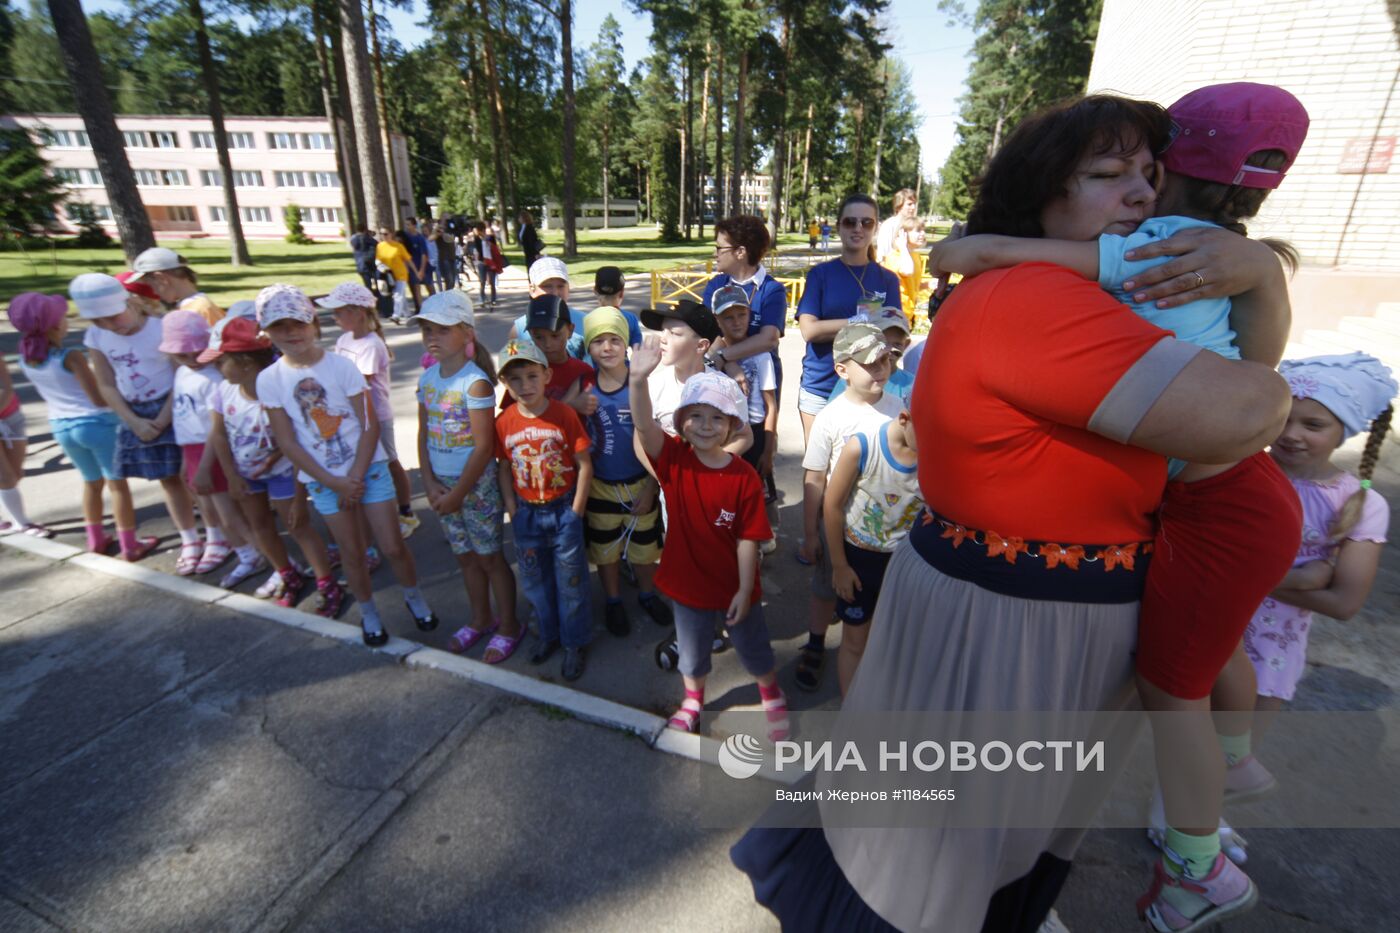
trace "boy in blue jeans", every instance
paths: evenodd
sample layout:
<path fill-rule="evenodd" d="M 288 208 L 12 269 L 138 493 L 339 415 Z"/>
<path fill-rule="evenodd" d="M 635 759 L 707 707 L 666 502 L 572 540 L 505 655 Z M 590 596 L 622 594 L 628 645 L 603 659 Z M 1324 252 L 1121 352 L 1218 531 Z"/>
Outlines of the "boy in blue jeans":
<path fill-rule="evenodd" d="M 591 638 L 591 604 L 583 519 L 593 472 L 589 437 L 573 408 L 545 395 L 551 372 L 543 352 L 531 341 L 511 340 L 500 353 L 498 372 L 515 403 L 500 413 L 495 423 L 499 483 L 505 511 L 510 517 L 515 541 L 520 583 L 538 621 L 538 642 L 529 662 L 542 665 L 563 643 L 564 651 L 561 674 L 566 681 L 576 681 L 583 673 L 586 646 Z"/>

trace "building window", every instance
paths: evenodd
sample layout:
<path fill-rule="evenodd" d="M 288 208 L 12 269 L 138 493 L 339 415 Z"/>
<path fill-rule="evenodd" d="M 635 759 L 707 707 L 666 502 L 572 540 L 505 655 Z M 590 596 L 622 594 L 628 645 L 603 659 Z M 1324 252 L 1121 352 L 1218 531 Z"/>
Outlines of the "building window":
<path fill-rule="evenodd" d="M 234 177 L 235 187 L 263 187 L 263 176 L 261 170 L 234 170 Z M 222 187 L 222 170 L 214 169 L 212 170 L 200 170 L 201 185 L 208 187 Z"/>
<path fill-rule="evenodd" d="M 151 131 L 129 130 L 122 133 L 126 148 L 179 148 L 177 133 L 171 131 Z"/>
<path fill-rule="evenodd" d="M 162 170 L 152 169 L 136 169 L 134 172 L 138 186 L 159 187 L 185 186 L 189 185 L 188 173 L 181 169 Z"/>
<path fill-rule="evenodd" d="M 303 148 L 321 150 L 334 150 L 335 147 L 333 134 L 327 133 L 310 133 L 308 134 L 302 134 L 303 142 Z"/>
<path fill-rule="evenodd" d="M 55 178 L 68 186 L 103 186 L 102 177 L 99 170 L 95 169 L 61 168 L 55 168 L 54 173 Z"/>
<path fill-rule="evenodd" d="M 304 220 L 309 223 L 326 224 L 339 224 L 341 220 L 341 213 L 339 208 L 329 208 L 313 207 L 301 209 Z"/>
<path fill-rule="evenodd" d="M 90 148 L 89 137 L 85 131 L 77 130 L 54 130 L 43 128 L 38 131 L 42 145 L 52 148 Z"/>
<path fill-rule="evenodd" d="M 168 217 L 171 221 L 186 222 L 197 222 L 197 215 L 195 209 L 190 206 L 168 206 L 166 209 Z"/>
<path fill-rule="evenodd" d="M 274 178 L 276 186 L 284 188 L 337 188 L 341 186 L 340 180 L 337 173 L 320 171 L 307 172 L 299 171 L 275 171 Z"/>
<path fill-rule="evenodd" d="M 254 134 L 247 132 L 226 132 L 229 149 L 255 149 Z M 191 133 L 192 147 L 199 149 L 216 149 L 215 134 L 211 131 L 197 131 Z"/>
<path fill-rule="evenodd" d="M 300 172 L 282 171 L 274 171 L 274 178 L 276 186 L 281 188 L 296 187 L 304 187 L 304 173 Z"/>
<path fill-rule="evenodd" d="M 298 144 L 298 134 L 294 133 L 268 133 L 267 136 L 269 148 L 276 150 L 292 150 L 300 148 Z"/>
<path fill-rule="evenodd" d="M 150 134 L 153 148 L 179 148 L 178 136 L 176 132 L 170 131 L 155 131 Z"/>
<path fill-rule="evenodd" d="M 272 220 L 272 212 L 270 207 L 240 207 L 240 216 L 245 223 L 271 224 Z M 214 206 L 209 209 L 212 223 L 226 223 L 226 215 L 225 208 L 221 206 Z"/>
<path fill-rule="evenodd" d="M 299 133 L 286 132 L 267 134 L 269 148 L 283 150 L 334 150 L 334 136 L 329 133 Z"/>
<path fill-rule="evenodd" d="M 340 180 L 336 172 L 310 172 L 312 187 L 332 187 L 336 188 L 340 187 Z"/>

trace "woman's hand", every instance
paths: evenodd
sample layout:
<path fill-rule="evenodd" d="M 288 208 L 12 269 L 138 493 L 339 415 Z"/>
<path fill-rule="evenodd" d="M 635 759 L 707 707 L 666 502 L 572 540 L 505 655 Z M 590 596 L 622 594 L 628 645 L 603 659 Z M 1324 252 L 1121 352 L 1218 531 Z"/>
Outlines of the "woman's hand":
<path fill-rule="evenodd" d="M 1272 276 L 1282 275 L 1278 256 L 1266 243 L 1246 238 L 1224 228 L 1188 228 L 1163 241 L 1139 247 L 1124 254 L 1128 261 L 1139 261 L 1165 256 L 1176 257 L 1123 282 L 1123 287 L 1138 302 L 1155 301 L 1157 308 L 1173 308 L 1196 300 L 1239 295 L 1266 284 Z"/>

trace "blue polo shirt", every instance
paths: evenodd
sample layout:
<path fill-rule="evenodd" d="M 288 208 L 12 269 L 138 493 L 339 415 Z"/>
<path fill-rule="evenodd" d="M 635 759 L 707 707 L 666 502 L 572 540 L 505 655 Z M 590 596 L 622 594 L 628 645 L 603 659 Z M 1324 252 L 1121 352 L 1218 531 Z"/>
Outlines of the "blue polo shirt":
<path fill-rule="evenodd" d="M 798 316 L 809 315 L 821 321 L 849 319 L 863 310 L 860 306 L 862 299 L 872 299 L 882 305 L 889 303 L 898 304 L 900 300 L 900 282 L 893 272 L 875 263 L 859 267 L 848 267 L 838 258 L 813 266 L 808 274 L 804 291 L 798 306 Z M 801 381 L 801 388 L 824 398 L 829 396 L 837 380 L 832 359 L 832 342 L 808 343 L 804 354 Z"/>

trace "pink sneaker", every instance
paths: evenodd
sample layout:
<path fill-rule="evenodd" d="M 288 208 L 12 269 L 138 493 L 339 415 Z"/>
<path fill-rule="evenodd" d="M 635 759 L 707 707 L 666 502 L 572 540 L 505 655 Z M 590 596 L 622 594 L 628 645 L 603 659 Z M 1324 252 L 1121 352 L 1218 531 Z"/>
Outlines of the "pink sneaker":
<path fill-rule="evenodd" d="M 1163 866 L 1160 860 L 1154 863 L 1154 877 L 1151 888 L 1137 903 L 1138 916 L 1159 933 L 1188 933 L 1214 925 L 1223 920 L 1251 909 L 1258 900 L 1257 888 L 1243 871 L 1222 853 L 1217 856 L 1210 873 L 1203 879 L 1173 876 Z"/>
<path fill-rule="evenodd" d="M 1225 779 L 1225 800 L 1229 803 L 1238 803 L 1262 797 L 1272 792 L 1277 787 L 1277 779 L 1251 754 L 1227 769 Z"/>

